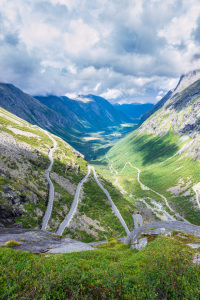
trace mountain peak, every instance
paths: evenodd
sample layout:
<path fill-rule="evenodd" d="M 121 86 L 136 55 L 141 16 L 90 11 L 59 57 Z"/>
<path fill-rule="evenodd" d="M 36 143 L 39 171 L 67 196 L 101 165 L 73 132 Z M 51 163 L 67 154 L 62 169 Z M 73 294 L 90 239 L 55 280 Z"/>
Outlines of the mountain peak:
<path fill-rule="evenodd" d="M 174 88 L 174 92 L 179 93 L 190 85 L 196 81 L 200 79 L 200 69 L 196 69 L 198 70 L 194 70 L 182 75 L 180 78 L 178 83 L 175 89 Z"/>
<path fill-rule="evenodd" d="M 150 117 L 151 115 L 164 106 L 167 101 L 171 98 L 175 96 L 191 85 L 195 82 L 200 79 L 200 69 L 196 69 L 198 70 L 194 70 L 182 75 L 181 76 L 177 85 L 176 88 L 169 91 L 168 92 L 160 101 L 158 101 L 156 105 L 146 113 L 142 116 L 141 120 L 141 124 L 142 123 Z"/>

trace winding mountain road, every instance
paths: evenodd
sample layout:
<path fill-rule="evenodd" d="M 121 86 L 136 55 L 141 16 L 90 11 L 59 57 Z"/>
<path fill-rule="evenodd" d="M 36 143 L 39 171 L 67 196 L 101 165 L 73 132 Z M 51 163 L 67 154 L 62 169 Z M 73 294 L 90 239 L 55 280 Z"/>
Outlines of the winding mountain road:
<path fill-rule="evenodd" d="M 84 182 L 85 182 L 89 175 L 92 167 L 88 166 L 88 171 L 86 175 L 80 182 L 77 187 L 73 203 L 70 210 L 68 214 L 62 223 L 61 223 L 59 228 L 56 233 L 59 235 L 63 235 L 62 234 L 67 226 L 68 226 L 74 215 L 76 211 L 78 205 L 81 188 Z"/>
<path fill-rule="evenodd" d="M 174 213 L 176 217 L 181 218 L 183 220 L 185 221 L 183 222 L 190 223 L 187 220 L 174 211 L 169 204 L 167 198 L 163 196 L 163 195 L 152 189 L 144 185 L 140 180 L 140 172 L 141 172 L 139 168 L 135 167 L 129 162 L 128 162 L 130 166 L 138 171 L 138 182 L 141 186 L 143 190 L 149 190 L 153 192 L 159 196 L 163 199 L 166 205 L 172 213 Z"/>
<path fill-rule="evenodd" d="M 114 184 L 119 187 L 119 188 L 123 194 L 125 194 L 128 192 L 124 191 L 123 187 L 118 184 L 117 181 L 118 183 L 118 178 L 116 177 Z"/>
<path fill-rule="evenodd" d="M 70 210 L 68 214 L 64 220 L 61 224 L 59 228 L 56 233 L 59 235 L 63 235 L 62 234 L 67 226 L 68 226 L 74 215 L 77 209 L 78 204 L 79 200 L 79 197 L 81 189 L 82 186 L 87 179 L 91 171 L 92 170 L 95 180 L 98 185 L 103 191 L 106 195 L 108 199 L 111 204 L 113 211 L 120 221 L 125 230 L 128 235 L 130 232 L 124 220 L 119 211 L 112 200 L 107 190 L 102 186 L 97 177 L 94 167 L 90 166 L 88 166 L 88 170 L 87 174 L 81 181 L 78 185 L 74 199 L 73 203 Z"/>
<path fill-rule="evenodd" d="M 169 209 L 176 217 L 181 218 L 184 222 L 189 223 L 188 221 L 173 210 L 169 204 L 167 198 L 161 194 L 154 190 L 150 188 L 143 184 L 140 180 L 140 176 L 141 170 L 138 168 L 134 166 L 130 163 L 130 162 L 126 161 L 123 167 L 119 173 L 115 170 L 113 166 L 112 165 L 112 169 L 114 169 L 116 173 L 117 174 L 121 173 L 125 169 L 128 164 L 133 168 L 137 170 L 138 173 L 137 180 L 143 190 L 149 190 L 161 197 L 164 201 L 166 205 Z M 162 212 L 169 221 L 175 221 L 174 217 L 172 216 L 167 212 L 163 209 L 161 204 L 158 204 L 154 199 L 154 205 L 156 204 L 157 208 L 159 205 L 159 210 L 162 211 Z M 126 191 L 122 187 L 117 184 L 118 178 L 116 178 L 115 183 L 115 184 L 119 186 L 121 190 L 123 189 L 123 192 L 126 193 Z M 144 199 L 140 200 L 140 201 L 146 204 L 149 209 L 149 204 L 148 206 Z M 106 158 L 113 164 L 113 161 L 110 160 L 106 154 Z M 177 152 L 174 156 L 178 154 L 180 152 Z M 109 168 L 111 171 L 110 167 L 109 165 Z M 171 159 L 173 157 L 172 155 Z M 154 208 L 150 209 L 153 210 L 153 209 Z"/>
<path fill-rule="evenodd" d="M 95 180 L 98 185 L 103 191 L 106 195 L 112 207 L 113 211 L 116 215 L 120 221 L 125 230 L 128 235 L 130 232 L 124 220 L 119 211 L 112 200 L 107 190 L 102 186 L 97 177 L 94 167 L 89 167 L 92 169 L 94 176 Z"/>
<path fill-rule="evenodd" d="M 57 145 L 57 143 L 50 135 L 50 134 L 45 131 L 44 131 L 53 142 L 54 144 L 53 148 L 51 148 L 48 155 L 50 160 L 50 164 L 48 168 L 45 173 L 45 176 L 49 184 L 49 196 L 47 209 L 43 219 L 42 227 L 42 231 L 43 229 L 45 231 L 49 220 L 52 212 L 53 203 L 54 199 L 54 187 L 49 175 L 50 175 L 51 170 L 53 165 L 53 152 L 55 149 Z"/>
<path fill-rule="evenodd" d="M 157 228 L 163 228 L 171 230 L 175 230 L 183 232 L 187 234 L 195 235 L 196 236 L 200 236 L 200 226 L 195 225 L 188 223 L 187 223 L 180 221 L 159 221 L 161 222 L 156 222 L 139 227 L 134 230 L 125 238 L 124 243 L 127 244 L 131 242 L 132 243 L 140 237 L 141 233 L 145 231 L 147 229 L 156 227 Z"/>

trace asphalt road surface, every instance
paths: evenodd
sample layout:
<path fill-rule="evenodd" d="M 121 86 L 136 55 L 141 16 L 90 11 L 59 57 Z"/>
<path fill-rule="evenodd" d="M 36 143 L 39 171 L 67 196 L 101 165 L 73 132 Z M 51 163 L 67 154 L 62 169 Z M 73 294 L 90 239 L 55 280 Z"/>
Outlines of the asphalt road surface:
<path fill-rule="evenodd" d="M 78 204 L 79 200 L 79 196 L 81 188 L 83 184 L 86 180 L 88 177 L 90 173 L 91 168 L 88 165 L 88 170 L 87 174 L 81 181 L 78 185 L 76 191 L 73 203 L 70 210 L 68 214 L 64 220 L 61 224 L 57 232 L 58 235 L 62 235 L 62 234 L 67 226 L 68 226 L 74 215 L 76 211 Z"/>
<path fill-rule="evenodd" d="M 112 200 L 107 190 L 102 186 L 97 177 L 94 167 L 89 167 L 92 169 L 94 176 L 96 182 L 106 195 L 108 199 L 111 204 L 113 211 L 120 221 L 125 230 L 128 235 L 130 232 L 124 220 L 119 211 Z"/>
<path fill-rule="evenodd" d="M 43 219 L 42 228 L 42 230 L 46 230 L 47 225 L 51 215 L 52 211 L 53 204 L 54 198 L 54 187 L 49 175 L 50 175 L 51 170 L 53 165 L 53 152 L 55 149 L 57 145 L 56 141 L 46 132 L 45 132 L 53 142 L 54 144 L 53 148 L 50 149 L 49 154 L 50 164 L 48 168 L 45 173 L 45 176 L 49 184 L 49 196 L 47 209 Z"/>
<path fill-rule="evenodd" d="M 180 221 L 162 221 L 158 222 L 155 222 L 150 224 L 144 225 L 134 230 L 126 237 L 124 242 L 127 244 L 131 242 L 132 243 L 137 239 L 140 237 L 141 233 L 145 231 L 147 229 L 154 227 L 159 228 L 163 228 L 171 230 L 175 230 L 183 232 L 187 234 L 195 235 L 196 236 L 200 236 L 200 226 L 195 225 L 188 223 L 187 223 Z"/>

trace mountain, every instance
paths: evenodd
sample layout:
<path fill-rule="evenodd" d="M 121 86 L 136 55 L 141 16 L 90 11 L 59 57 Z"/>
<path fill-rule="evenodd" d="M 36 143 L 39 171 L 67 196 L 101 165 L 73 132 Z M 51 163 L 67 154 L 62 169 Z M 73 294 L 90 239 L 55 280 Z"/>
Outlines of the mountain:
<path fill-rule="evenodd" d="M 118 110 L 122 112 L 122 113 L 132 120 L 139 122 L 140 118 L 148 111 L 154 107 L 155 106 L 151 103 L 139 104 L 141 103 L 132 103 L 130 104 L 115 104 L 114 107 Z M 138 121 L 136 120 L 134 119 L 138 119 Z"/>
<path fill-rule="evenodd" d="M 65 119 L 61 115 L 50 109 L 39 101 L 31 96 L 25 93 L 13 85 L 9 84 L 0 83 L 0 106 L 5 109 L 23 119 L 32 124 L 37 125 L 48 130 L 53 133 L 58 135 L 62 137 L 67 141 L 71 140 L 72 143 L 77 141 L 76 137 L 78 134 L 71 125 L 72 124 L 72 118 Z"/>
<path fill-rule="evenodd" d="M 34 126 L 0 107 L 0 214 L 0 227 L 4 227 L 38 229 L 42 227 L 45 213 L 47 209 L 49 189 L 48 183 L 46 178 L 47 174 L 47 170 L 50 164 L 50 154 L 53 150 L 53 164 L 50 176 L 55 192 L 52 208 L 52 212 L 46 228 L 49 232 L 53 232 L 57 231 L 60 225 L 69 212 L 74 200 L 76 190 L 79 184 L 86 174 L 88 164 L 83 155 L 77 151 L 59 137 L 50 133 L 35 125 Z M 105 239 L 112 237 L 119 237 L 125 234 L 124 229 L 116 215 L 113 213 L 112 208 L 105 194 L 95 181 L 94 177 L 91 173 L 81 188 L 79 202 L 72 221 L 63 234 L 68 237 L 75 238 L 82 241 L 88 242 Z M 124 199 L 119 191 L 109 182 L 105 180 L 102 176 L 98 174 L 99 179 L 103 187 L 107 189 L 130 228 L 132 227 L 132 218 L 128 210 L 135 207 Z"/>
<path fill-rule="evenodd" d="M 137 130 L 115 145 L 107 154 L 98 166 L 110 181 L 106 180 L 100 173 L 85 173 L 91 169 L 82 155 L 59 137 L 29 123 L 0 107 L 0 263 L 0 298 L 7 299 L 154 299 L 199 299 L 200 271 L 199 251 L 200 247 L 200 226 L 195 226 L 186 222 L 199 224 L 200 167 L 199 156 L 199 121 L 200 81 L 198 80 L 171 98 Z M 40 229 L 47 211 L 47 203 L 52 194 L 52 184 L 55 190 L 52 206 L 52 212 L 48 216 L 47 231 Z M 62 236 L 54 233 L 64 221 L 70 210 L 76 207 L 70 223 L 64 231 Z M 117 209 L 132 232 L 124 239 L 126 233 L 117 216 Z M 114 202 L 116 206 L 105 196 L 105 188 Z M 79 198 L 77 206 L 73 206 L 77 193 Z M 167 220 L 167 222 L 151 222 L 151 221 Z M 142 218 L 147 225 L 141 225 Z M 170 222 L 177 219 L 184 222 Z M 141 226 L 137 229 L 137 219 Z M 136 207 L 139 212 L 134 212 Z M 133 219 L 135 227 L 133 231 Z"/>
<path fill-rule="evenodd" d="M 200 70 L 195 70 L 181 76 L 177 85 L 176 88 L 168 92 L 156 105 L 145 114 L 142 116 L 140 124 L 141 123 L 142 123 L 147 119 L 154 113 L 161 108 L 165 104 L 168 99 L 172 98 L 178 94 L 186 88 L 196 81 L 200 79 Z"/>
<path fill-rule="evenodd" d="M 168 93 L 157 103 L 148 111 L 142 116 L 140 120 L 140 124 L 144 122 L 146 120 L 154 113 L 161 108 L 170 97 L 172 95 L 173 91 L 168 91 Z"/>
<path fill-rule="evenodd" d="M 123 124 L 131 121 L 127 117 L 117 110 L 106 100 L 100 97 L 91 95 L 85 96 L 80 96 L 78 100 L 73 100 L 66 97 L 55 97 L 57 96 L 41 97 L 35 98 L 25 93 L 13 85 L 9 84 L 0 83 L 0 106 L 5 109 L 30 123 L 41 127 L 62 138 L 71 145 L 86 156 L 88 159 L 97 155 L 98 149 L 103 145 L 103 151 L 107 146 L 110 147 L 111 140 L 116 138 L 117 134 L 121 136 L 125 134 L 132 129 L 124 127 Z"/>
<path fill-rule="evenodd" d="M 72 119 L 72 125 L 79 130 L 86 132 L 90 131 L 100 131 L 106 129 L 110 126 L 115 126 L 124 123 L 130 122 L 130 119 L 121 112 L 116 109 L 104 98 L 93 95 L 80 96 L 74 100 L 64 96 L 60 97 L 52 96 L 53 95 L 45 97 L 39 96 L 35 96 L 41 103 L 47 106 L 51 109 L 62 115 L 66 119 Z"/>
<path fill-rule="evenodd" d="M 196 80 L 199 76 L 199 70 L 184 76 L 182 76 L 176 89 L 161 100 L 159 109 L 154 112 L 138 129 L 114 145 L 102 160 L 101 170 L 105 176 L 115 183 L 117 176 L 117 183 L 126 193 L 131 195 L 132 202 L 136 203 L 141 212 L 146 208 L 150 209 L 160 219 L 182 220 L 190 222 L 194 224 L 200 225 L 199 213 L 200 211 L 200 203 L 199 199 L 200 191 L 200 87 L 200 79 Z M 109 167 L 113 172 L 109 173 Z"/>

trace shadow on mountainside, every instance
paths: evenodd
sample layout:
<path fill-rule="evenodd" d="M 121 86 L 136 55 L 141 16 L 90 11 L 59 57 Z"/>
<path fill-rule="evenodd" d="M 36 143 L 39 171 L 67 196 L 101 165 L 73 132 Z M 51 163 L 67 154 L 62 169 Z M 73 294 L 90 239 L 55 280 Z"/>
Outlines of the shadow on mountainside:
<path fill-rule="evenodd" d="M 142 164 L 143 166 L 150 165 L 152 164 L 161 162 L 172 156 L 179 150 L 178 146 L 174 143 L 170 141 L 169 135 L 164 136 L 166 137 L 162 137 L 158 136 L 145 139 L 144 135 L 137 138 L 137 141 L 133 140 L 133 144 L 137 143 L 137 152 L 140 152 L 140 154 L 142 158 Z"/>

